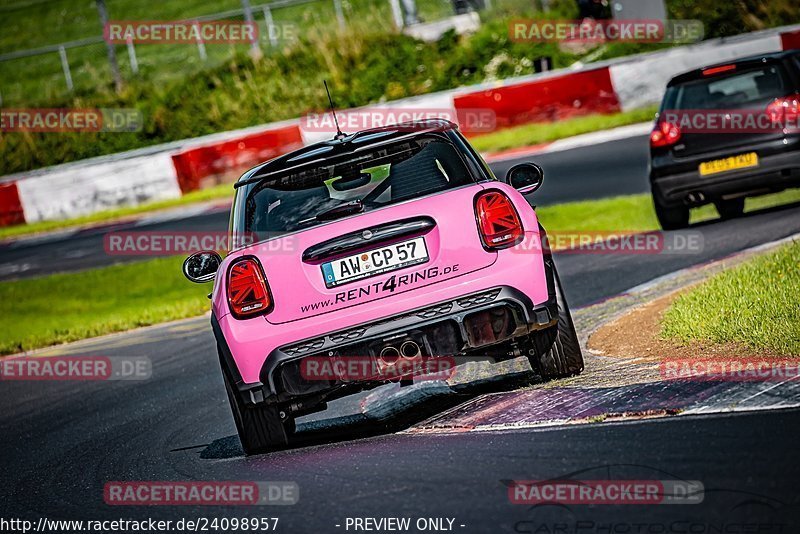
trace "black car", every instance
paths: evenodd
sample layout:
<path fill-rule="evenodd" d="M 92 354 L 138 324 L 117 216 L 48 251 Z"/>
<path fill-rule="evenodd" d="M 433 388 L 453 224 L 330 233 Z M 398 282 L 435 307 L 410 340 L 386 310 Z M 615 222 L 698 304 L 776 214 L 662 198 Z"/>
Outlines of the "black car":
<path fill-rule="evenodd" d="M 669 82 L 650 140 L 651 152 L 650 179 L 656 214 L 663 229 L 678 229 L 688 225 L 691 208 L 713 203 L 724 220 L 743 214 L 745 197 L 771 193 L 800 185 L 800 132 L 797 127 L 800 114 L 800 51 L 794 50 L 745 58 L 723 64 L 717 64 L 678 75 Z"/>

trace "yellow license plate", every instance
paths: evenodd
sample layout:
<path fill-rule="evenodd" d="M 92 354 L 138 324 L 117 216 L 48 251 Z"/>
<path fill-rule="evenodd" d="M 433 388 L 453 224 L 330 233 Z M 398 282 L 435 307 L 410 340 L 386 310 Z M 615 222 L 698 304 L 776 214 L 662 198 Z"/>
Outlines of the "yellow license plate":
<path fill-rule="evenodd" d="M 705 176 L 739 169 L 754 167 L 758 166 L 758 157 L 756 153 L 746 153 L 722 159 L 705 162 L 699 165 L 699 172 L 701 176 Z"/>

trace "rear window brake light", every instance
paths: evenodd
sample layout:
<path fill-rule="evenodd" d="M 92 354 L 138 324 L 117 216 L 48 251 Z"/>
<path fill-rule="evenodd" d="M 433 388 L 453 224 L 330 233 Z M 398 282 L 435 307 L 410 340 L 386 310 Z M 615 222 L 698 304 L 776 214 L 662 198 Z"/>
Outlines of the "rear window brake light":
<path fill-rule="evenodd" d="M 705 76 L 709 76 L 722 73 L 731 71 L 736 70 L 736 64 L 731 64 L 717 67 L 709 68 L 703 70 L 702 73 Z"/>

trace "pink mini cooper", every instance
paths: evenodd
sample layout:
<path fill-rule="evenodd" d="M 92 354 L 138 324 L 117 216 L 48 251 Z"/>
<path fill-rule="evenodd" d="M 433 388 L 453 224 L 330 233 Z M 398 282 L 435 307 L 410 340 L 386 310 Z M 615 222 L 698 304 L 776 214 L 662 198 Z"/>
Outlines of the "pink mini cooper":
<path fill-rule="evenodd" d="M 214 281 L 211 321 L 232 412 L 244 451 L 249 454 L 284 447 L 294 431 L 294 418 L 326 409 L 326 402 L 397 379 L 406 384 L 425 366 L 408 366 L 409 362 L 473 357 L 498 361 L 526 355 L 537 379 L 564 377 L 582 372 L 583 359 L 570 313 L 536 213 L 523 196 L 539 188 L 544 175 L 537 165 L 526 163 L 513 167 L 501 182 L 451 122 L 436 119 L 368 130 L 308 146 L 255 167 L 237 181 L 230 228 L 233 249 L 223 261 L 216 252 L 199 252 L 186 259 L 183 273 L 194 282 Z M 413 371 L 397 373 L 398 366 Z"/>

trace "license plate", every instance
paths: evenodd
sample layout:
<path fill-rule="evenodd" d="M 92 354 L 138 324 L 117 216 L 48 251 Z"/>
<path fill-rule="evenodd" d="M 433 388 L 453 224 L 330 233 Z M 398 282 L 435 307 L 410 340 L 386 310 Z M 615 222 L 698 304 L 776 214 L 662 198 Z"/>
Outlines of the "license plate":
<path fill-rule="evenodd" d="M 328 288 L 418 264 L 427 262 L 429 258 L 424 238 L 421 237 L 390 245 L 325 263 L 321 267 L 325 283 Z"/>
<path fill-rule="evenodd" d="M 758 166 L 758 157 L 756 153 L 747 153 L 722 159 L 705 162 L 699 165 L 699 172 L 701 176 L 705 176 L 744 168 L 754 167 Z"/>

